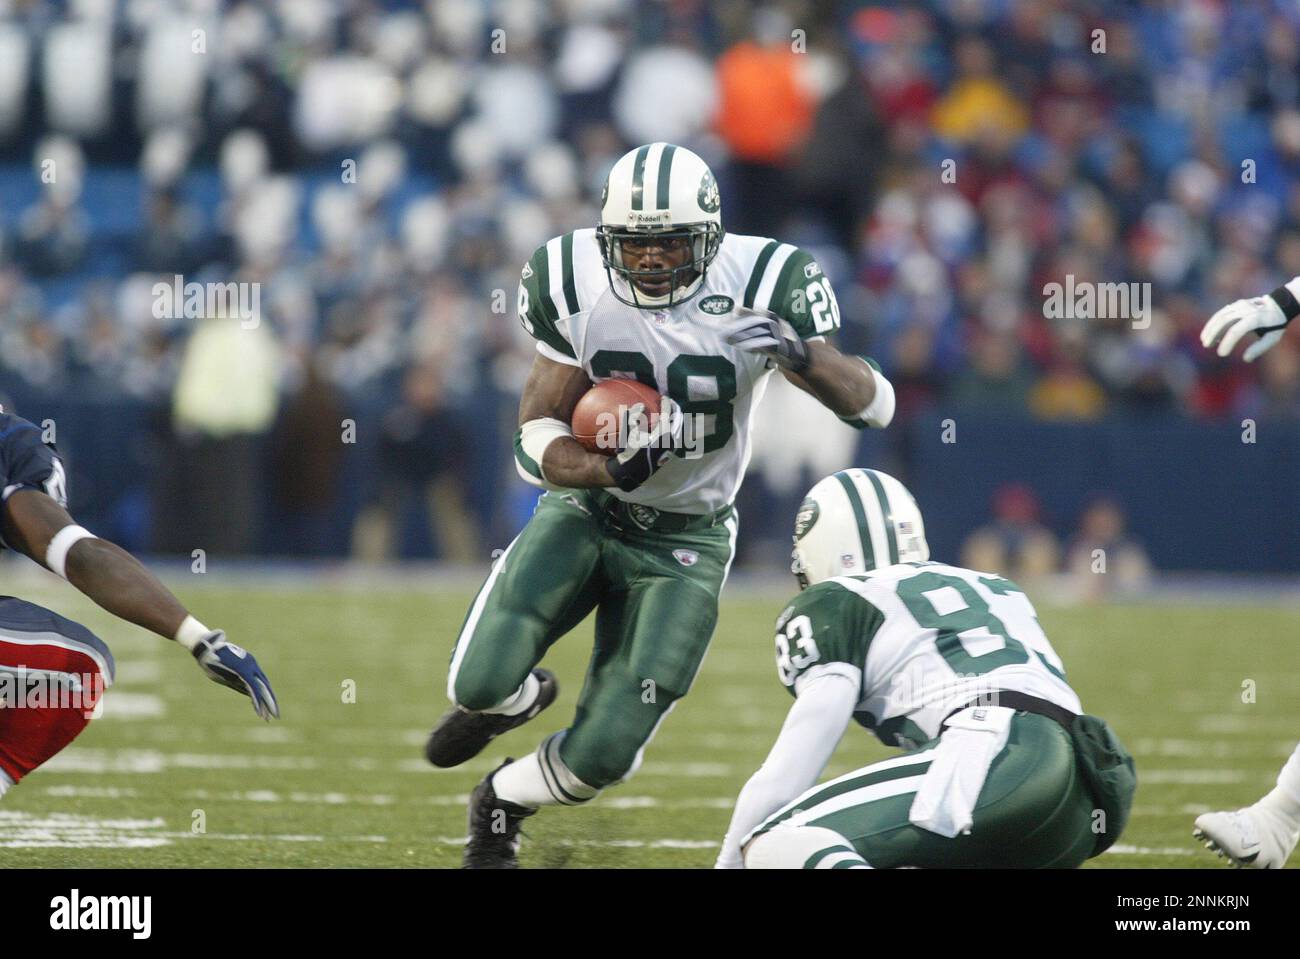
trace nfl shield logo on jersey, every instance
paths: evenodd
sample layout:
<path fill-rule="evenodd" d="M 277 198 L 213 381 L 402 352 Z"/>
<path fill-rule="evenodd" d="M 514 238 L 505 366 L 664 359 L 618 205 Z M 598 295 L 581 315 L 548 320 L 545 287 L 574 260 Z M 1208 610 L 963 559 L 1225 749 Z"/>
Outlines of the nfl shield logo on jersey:
<path fill-rule="evenodd" d="M 695 565 L 698 560 L 698 553 L 692 550 L 686 549 L 675 549 L 672 554 L 677 561 L 684 567 L 689 567 Z"/>

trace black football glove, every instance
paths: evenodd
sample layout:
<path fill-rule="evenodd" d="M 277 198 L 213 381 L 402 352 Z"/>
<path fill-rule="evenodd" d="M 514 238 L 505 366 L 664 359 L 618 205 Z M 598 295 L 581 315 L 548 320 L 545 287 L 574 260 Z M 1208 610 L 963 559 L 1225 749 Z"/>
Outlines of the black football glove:
<path fill-rule="evenodd" d="M 744 319 L 726 338 L 726 342 L 743 350 L 761 353 L 778 365 L 796 374 L 802 373 L 810 364 L 808 346 L 789 322 L 771 313 L 740 307 L 734 311 Z"/>
<path fill-rule="evenodd" d="M 606 467 L 613 479 L 613 485 L 625 492 L 631 492 L 648 480 L 655 472 L 671 459 L 676 449 L 682 446 L 682 433 L 683 417 L 679 405 L 665 396 L 659 415 L 653 427 L 643 428 L 648 421 L 644 403 L 635 404 L 627 412 L 626 432 L 627 442 L 618 453 L 608 459 Z"/>

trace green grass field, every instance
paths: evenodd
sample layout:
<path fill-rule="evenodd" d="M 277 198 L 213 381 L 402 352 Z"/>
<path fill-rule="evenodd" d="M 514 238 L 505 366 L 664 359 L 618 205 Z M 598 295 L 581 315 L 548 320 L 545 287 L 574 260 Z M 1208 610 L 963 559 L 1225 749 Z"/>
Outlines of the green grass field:
<path fill-rule="evenodd" d="M 467 793 L 505 755 L 521 756 L 570 719 L 590 643 L 590 622 L 556 645 L 547 661 L 562 681 L 559 701 L 536 722 L 498 741 L 474 761 L 454 771 L 435 771 L 421 758 L 424 735 L 441 710 L 449 650 L 470 598 L 470 591 L 271 587 L 181 589 L 197 614 L 252 648 L 276 686 L 285 718 L 271 726 L 258 721 L 245 700 L 208 682 L 181 649 L 114 620 L 60 584 L 22 590 L 20 594 L 89 625 L 112 646 L 119 669 L 105 712 L 71 747 L 0 800 L 0 867 L 183 866 L 456 866 L 459 862 Z M 1090 867 L 1219 867 L 1190 837 L 1192 818 L 1200 811 L 1243 804 L 1266 792 L 1300 733 L 1300 609 L 1200 605 L 1040 608 L 1041 618 L 1088 710 L 1108 718 L 1137 757 L 1141 783 L 1131 824 L 1117 847 Z M 736 794 L 771 745 L 790 701 L 776 680 L 769 627 L 785 596 L 736 592 L 724 602 L 719 630 L 693 692 L 663 725 L 638 776 L 583 809 L 547 809 L 527 823 L 521 862 L 526 867 L 710 867 Z M 827 777 L 891 754 L 855 726 L 838 749 Z M 1245 681 L 1253 680 L 1255 703 L 1242 702 Z"/>

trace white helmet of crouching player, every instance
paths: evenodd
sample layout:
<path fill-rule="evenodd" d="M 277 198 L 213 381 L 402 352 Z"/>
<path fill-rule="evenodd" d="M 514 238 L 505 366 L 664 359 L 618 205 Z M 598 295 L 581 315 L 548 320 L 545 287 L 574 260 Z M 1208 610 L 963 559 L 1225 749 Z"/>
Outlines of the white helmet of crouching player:
<path fill-rule="evenodd" d="M 613 294 L 626 304 L 640 308 L 665 308 L 685 302 L 700 291 L 709 267 L 721 247 L 723 236 L 720 196 L 715 178 L 706 163 L 690 149 L 658 141 L 629 151 L 615 163 L 605 183 L 596 235 Z"/>
<path fill-rule="evenodd" d="M 807 494 L 796 516 L 791 570 L 804 588 L 836 576 L 858 574 L 899 563 L 928 561 L 929 553 L 922 516 L 913 496 L 898 479 L 877 470 L 853 468 L 837 472 L 819 481 Z"/>

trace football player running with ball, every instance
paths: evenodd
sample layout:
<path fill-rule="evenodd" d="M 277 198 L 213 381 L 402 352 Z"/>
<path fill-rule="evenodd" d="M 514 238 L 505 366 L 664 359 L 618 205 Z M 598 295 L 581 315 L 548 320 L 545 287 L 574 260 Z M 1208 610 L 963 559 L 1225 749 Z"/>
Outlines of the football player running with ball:
<path fill-rule="evenodd" d="M 226 640 L 224 632 L 206 628 L 131 554 L 79 526 L 66 510 L 66 475 L 61 459 L 35 424 L 0 409 L 0 548 L 13 548 L 60 576 L 108 612 L 185 646 L 209 679 L 249 697 L 258 716 L 267 720 L 280 715 L 269 681 L 251 654 Z M 86 727 L 114 673 L 114 660 L 107 646 L 87 628 L 39 606 L 10 596 L 0 596 L 0 761 L 0 795 L 71 742 Z"/>
<path fill-rule="evenodd" d="M 1075 867 L 1115 842 L 1128 819 L 1136 783 L 1132 759 L 1102 719 L 1085 715 L 1027 597 L 1015 584 L 997 575 L 931 562 L 922 517 L 909 491 L 893 477 L 873 470 L 852 469 L 833 474 L 813 487 L 796 517 L 793 571 L 803 588 L 776 620 L 777 669 L 781 681 L 796 698 L 768 758 L 742 789 L 717 862 L 717 868 Z M 852 718 L 890 745 L 911 751 L 814 786 Z"/>
<path fill-rule="evenodd" d="M 1299 745 L 1279 773 L 1275 788 L 1252 805 L 1237 810 L 1212 812 L 1200 815 L 1194 822 L 1194 835 L 1209 848 L 1239 867 L 1282 869 L 1300 841 L 1300 749 Z M 1243 358 L 1250 363 L 1269 350 L 1282 338 L 1285 328 L 1300 312 L 1300 276 L 1264 296 L 1235 301 L 1216 312 L 1205 325 L 1201 335 L 1202 345 L 1209 349 L 1217 345 L 1217 355 L 1227 357 L 1244 337 L 1252 333 L 1257 336 L 1243 352 Z"/>
<path fill-rule="evenodd" d="M 688 692 L 712 637 L 720 591 L 734 555 L 738 521 L 732 503 L 750 456 L 751 418 L 774 368 L 853 426 L 885 427 L 893 416 L 894 390 L 870 361 L 842 354 L 824 339 L 840 325 L 837 303 L 826 276 L 807 252 L 772 239 L 725 233 L 717 184 L 705 162 L 690 150 L 663 142 L 632 149 L 615 164 L 605 184 L 599 225 L 550 239 L 523 267 L 517 307 L 522 324 L 538 344 L 521 400 L 515 452 L 519 473 L 546 491 L 526 527 L 498 559 L 469 610 L 453 649 L 447 691 L 453 705 L 430 734 L 425 754 L 436 767 L 455 767 L 481 752 L 494 737 L 535 717 L 556 697 L 556 679 L 537 665 L 550 646 L 596 609 L 595 646 L 571 726 L 546 737 L 532 755 L 504 763 L 479 783 L 470 800 L 466 867 L 514 868 L 520 823 L 543 805 L 580 805 L 635 773 L 647 743 L 674 703 Z M 665 413 L 647 429 L 629 429 L 612 457 L 587 451 L 570 433 L 573 408 L 592 384 L 616 377 L 635 379 L 667 397 Z"/>

